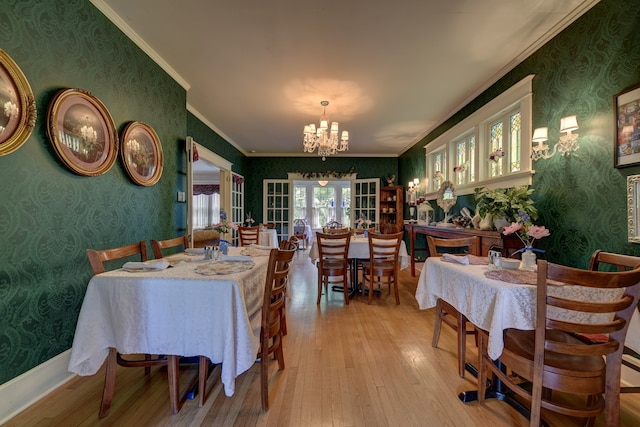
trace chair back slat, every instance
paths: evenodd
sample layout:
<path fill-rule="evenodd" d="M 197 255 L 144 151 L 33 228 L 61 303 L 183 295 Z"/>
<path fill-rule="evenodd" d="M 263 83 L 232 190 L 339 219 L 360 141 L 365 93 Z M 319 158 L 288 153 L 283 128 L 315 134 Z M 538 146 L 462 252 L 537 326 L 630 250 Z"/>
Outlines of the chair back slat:
<path fill-rule="evenodd" d="M 477 236 L 458 238 L 451 238 L 451 239 L 432 237 L 434 236 L 427 236 L 427 242 L 429 250 L 429 256 L 439 257 L 444 253 L 466 253 L 475 255 L 479 255 L 479 240 Z"/>
<path fill-rule="evenodd" d="M 348 233 L 323 233 L 317 232 L 316 236 L 320 262 L 328 259 L 333 260 L 343 260 L 346 264 L 350 241 L 351 235 Z"/>
<path fill-rule="evenodd" d="M 640 269 L 608 272 L 585 270 L 549 263 L 541 259 L 538 263 L 537 296 L 536 339 L 547 349 L 559 354 L 589 356 L 605 356 L 619 351 L 621 356 L 629 321 L 637 304 L 640 293 Z M 575 337 L 582 334 L 593 335 L 607 334 L 609 338 L 607 342 L 599 344 L 585 345 L 581 342 L 568 340 L 567 336 Z M 564 282 L 559 287 L 556 282 Z"/>
<path fill-rule="evenodd" d="M 240 239 L 240 246 L 248 246 L 252 244 L 259 244 L 260 226 L 259 225 L 250 227 L 242 226 L 238 226 L 238 232 Z"/>
<path fill-rule="evenodd" d="M 189 247 L 189 235 L 185 235 L 170 239 L 162 240 L 151 240 L 151 244 L 155 259 L 163 258 L 163 249 L 175 248 L 182 246 L 183 250 Z"/>
<path fill-rule="evenodd" d="M 104 263 L 111 261 L 119 260 L 137 255 L 140 255 L 140 261 L 147 261 L 146 241 L 140 241 L 140 242 L 120 247 L 102 250 L 88 249 L 86 251 L 88 258 L 94 274 L 99 274 L 106 271 Z"/>

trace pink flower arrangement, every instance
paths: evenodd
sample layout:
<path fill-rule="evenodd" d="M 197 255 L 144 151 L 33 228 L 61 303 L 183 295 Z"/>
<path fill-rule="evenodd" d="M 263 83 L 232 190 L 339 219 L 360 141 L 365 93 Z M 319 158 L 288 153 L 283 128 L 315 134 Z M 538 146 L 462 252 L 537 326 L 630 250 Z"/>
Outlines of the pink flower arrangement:
<path fill-rule="evenodd" d="M 359 228 L 364 224 L 368 226 L 369 226 L 373 223 L 372 222 L 370 219 L 358 218 L 356 221 L 357 227 Z"/>
<path fill-rule="evenodd" d="M 504 157 L 505 155 L 505 151 L 500 148 L 490 153 L 489 158 L 489 160 L 496 162 L 497 162 L 500 157 Z"/>
<path fill-rule="evenodd" d="M 550 235 L 550 231 L 544 226 L 539 226 L 531 224 L 512 222 L 511 225 L 503 228 L 503 234 L 507 235 L 515 233 L 523 243 L 526 249 L 531 249 L 534 241 Z"/>

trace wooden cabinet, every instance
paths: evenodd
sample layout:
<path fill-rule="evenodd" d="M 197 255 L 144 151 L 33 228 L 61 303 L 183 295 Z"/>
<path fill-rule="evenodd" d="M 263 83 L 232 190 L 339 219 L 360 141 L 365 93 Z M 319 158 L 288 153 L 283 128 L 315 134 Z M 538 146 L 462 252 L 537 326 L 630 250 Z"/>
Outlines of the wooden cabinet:
<path fill-rule="evenodd" d="M 451 228 L 411 224 L 405 224 L 405 228 L 408 232 L 409 236 L 409 248 L 411 263 L 411 275 L 415 276 L 415 251 L 426 251 L 428 256 L 428 249 L 424 247 L 417 248 L 415 243 L 417 234 L 442 238 L 456 238 L 474 236 L 479 237 L 479 253 L 473 254 L 480 256 L 487 256 L 489 249 L 493 246 L 504 248 L 510 248 L 515 246 L 507 240 L 512 240 L 512 236 L 504 236 L 496 231 L 486 231 L 474 229 L 460 228 Z"/>
<path fill-rule="evenodd" d="M 403 224 L 403 186 L 384 186 L 380 188 L 379 203 L 379 210 L 378 215 L 379 219 L 379 229 L 382 230 L 386 224 L 401 225 Z"/>

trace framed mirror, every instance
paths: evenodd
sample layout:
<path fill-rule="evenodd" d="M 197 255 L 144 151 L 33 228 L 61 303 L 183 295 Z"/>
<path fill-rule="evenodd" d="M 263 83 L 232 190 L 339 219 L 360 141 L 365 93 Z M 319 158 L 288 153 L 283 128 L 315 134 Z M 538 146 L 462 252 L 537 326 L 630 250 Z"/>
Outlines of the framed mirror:
<path fill-rule="evenodd" d="M 437 205 L 443 209 L 445 215 L 443 220 L 436 225 L 439 226 L 448 227 L 452 227 L 455 225 L 450 222 L 451 218 L 449 214 L 450 209 L 456 204 L 457 197 L 454 184 L 450 181 L 444 181 L 441 185 L 437 197 Z"/>
<path fill-rule="evenodd" d="M 3 110 L 0 110 L 0 156 L 14 152 L 26 142 L 34 128 L 37 114 L 34 96 L 31 88 L 26 78 L 18 66 L 7 53 L 0 49 L 0 106 Z"/>
<path fill-rule="evenodd" d="M 640 175 L 627 176 L 627 203 L 628 207 L 627 211 L 628 215 L 628 241 L 631 243 L 640 243 L 639 214 L 640 216 Z"/>

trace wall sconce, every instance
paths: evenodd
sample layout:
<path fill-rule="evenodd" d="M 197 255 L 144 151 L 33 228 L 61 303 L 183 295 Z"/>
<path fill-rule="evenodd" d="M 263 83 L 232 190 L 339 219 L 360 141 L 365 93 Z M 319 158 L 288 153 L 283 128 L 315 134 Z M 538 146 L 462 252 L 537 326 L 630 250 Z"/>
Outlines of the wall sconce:
<path fill-rule="evenodd" d="M 328 183 L 328 181 L 326 180 L 318 180 L 318 184 L 323 187 L 327 185 Z"/>
<path fill-rule="evenodd" d="M 548 159 L 559 153 L 564 156 L 568 156 L 579 148 L 577 143 L 579 135 L 572 132 L 578 129 L 577 119 L 574 115 L 565 117 L 561 119 L 560 132 L 563 133 L 560 137 L 558 142 L 554 145 L 553 150 L 549 153 L 549 146 L 543 142 L 548 140 L 548 127 L 536 128 L 531 141 L 539 144 L 532 147 L 531 159 L 535 161 L 541 159 Z"/>

